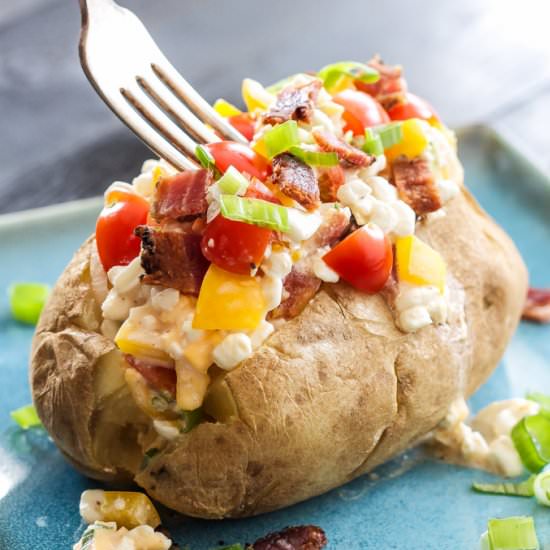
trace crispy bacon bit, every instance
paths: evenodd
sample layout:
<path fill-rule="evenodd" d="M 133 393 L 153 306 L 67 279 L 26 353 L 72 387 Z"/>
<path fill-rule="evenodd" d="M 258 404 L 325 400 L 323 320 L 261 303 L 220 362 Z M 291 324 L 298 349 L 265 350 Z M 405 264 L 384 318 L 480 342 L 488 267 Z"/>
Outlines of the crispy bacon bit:
<path fill-rule="evenodd" d="M 206 212 L 208 206 L 206 198 L 207 190 L 212 181 L 212 176 L 209 171 L 202 169 L 195 171 L 184 171 L 172 177 L 161 179 L 156 188 L 155 199 L 152 208 L 152 216 L 159 221 L 166 219 L 185 221 L 195 218 Z"/>
<path fill-rule="evenodd" d="M 325 547 L 327 543 L 327 539 L 323 530 L 319 527 L 312 525 L 288 527 L 279 532 L 269 534 L 255 542 L 249 549 L 254 550 L 319 550 Z"/>
<path fill-rule="evenodd" d="M 319 189 L 315 175 L 312 168 L 295 157 L 287 153 L 283 153 L 273 158 L 273 171 L 272 180 L 274 184 L 278 185 L 282 193 L 298 202 L 308 210 L 313 210 L 318 206 L 320 198 L 319 193 Z"/>
<path fill-rule="evenodd" d="M 380 57 L 377 55 L 369 61 L 368 65 L 377 70 L 380 75 L 380 79 L 376 83 L 368 84 L 359 82 L 357 85 L 363 91 L 376 98 L 383 106 L 387 110 L 397 103 L 402 103 L 406 101 L 407 85 L 405 80 L 402 76 L 402 66 L 392 66 L 384 64 Z"/>
<path fill-rule="evenodd" d="M 350 224 L 350 214 L 348 209 L 336 208 L 334 204 L 322 204 L 319 211 L 323 219 L 322 224 L 314 235 L 302 244 L 302 250 L 303 258 L 294 265 L 292 270 L 283 282 L 285 297 L 279 306 L 269 313 L 269 317 L 273 319 L 282 318 L 289 320 L 299 315 L 315 295 L 323 282 L 312 273 L 310 263 L 307 259 L 317 252 L 321 248 L 334 245 L 348 231 Z"/>
<path fill-rule="evenodd" d="M 124 357 L 129 366 L 139 372 L 154 389 L 161 390 L 165 390 L 175 397 L 176 393 L 176 382 L 177 382 L 175 369 L 165 366 L 158 366 L 152 363 L 138 359 L 130 354 L 125 354 Z"/>
<path fill-rule="evenodd" d="M 319 169 L 318 185 L 322 202 L 333 202 L 337 200 L 337 191 L 345 182 L 345 174 L 343 168 L 339 165 L 328 168 Z"/>
<path fill-rule="evenodd" d="M 348 209 L 340 207 L 334 204 L 323 204 L 318 211 L 322 217 L 322 222 L 319 228 L 313 236 L 302 244 L 302 250 L 305 255 L 315 254 L 319 249 L 327 246 L 331 247 L 346 234 L 350 226 L 350 213 Z"/>
<path fill-rule="evenodd" d="M 550 289 L 542 289 L 530 288 L 527 297 L 523 312 L 522 319 L 532 321 L 539 323 L 550 323 Z"/>
<path fill-rule="evenodd" d="M 393 181 L 396 186 L 400 196 L 416 213 L 417 215 L 421 215 L 438 210 L 442 205 L 441 201 L 428 160 L 423 157 L 417 157 L 413 159 L 409 159 L 404 156 L 395 160 L 392 166 L 393 177 Z"/>
<path fill-rule="evenodd" d="M 369 155 L 344 141 L 332 134 L 324 131 L 313 131 L 312 133 L 315 140 L 323 151 L 330 152 L 335 152 L 341 160 L 349 164 L 362 167 L 371 165 L 377 159 L 373 156 Z"/>
<path fill-rule="evenodd" d="M 299 266 L 295 265 L 289 275 L 284 279 L 283 286 L 287 296 L 278 307 L 270 312 L 269 318 L 274 319 L 283 318 L 289 320 L 299 315 L 315 295 L 321 286 L 321 281 L 316 277 L 313 274 L 300 270 Z"/>
<path fill-rule="evenodd" d="M 313 80 L 312 82 L 299 86 L 288 86 L 281 91 L 277 96 L 276 103 L 264 117 L 264 123 L 274 125 L 279 124 L 292 119 L 309 123 L 313 113 L 314 105 L 322 85 L 321 80 Z"/>
<path fill-rule="evenodd" d="M 144 283 L 174 288 L 185 294 L 198 295 L 202 281 L 208 267 L 208 262 L 204 257 L 201 251 L 201 234 L 188 233 L 182 228 L 173 227 L 158 229 L 147 226 L 139 226 L 134 232 L 142 239 L 142 247 L 141 262 L 146 274 L 143 279 Z"/>

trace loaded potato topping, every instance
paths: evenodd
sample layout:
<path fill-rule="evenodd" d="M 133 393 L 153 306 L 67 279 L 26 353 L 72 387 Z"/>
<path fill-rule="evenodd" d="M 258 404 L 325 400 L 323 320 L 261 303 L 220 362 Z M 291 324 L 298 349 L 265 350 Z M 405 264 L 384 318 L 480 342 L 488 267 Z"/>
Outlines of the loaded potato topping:
<path fill-rule="evenodd" d="M 203 417 L 205 397 L 215 380 L 251 356 L 279 325 L 299 315 L 323 284 L 347 284 L 362 292 L 382 295 L 393 312 L 398 329 L 411 333 L 427 326 L 447 323 L 448 274 L 442 256 L 414 233 L 418 225 L 445 215 L 444 206 L 458 193 L 462 178 L 454 137 L 427 102 L 409 93 L 400 67 L 386 66 L 376 57 L 366 64 L 347 62 L 327 66 L 316 74 L 299 74 L 266 88 L 249 78 L 243 81 L 242 94 L 248 111 L 243 112 L 221 99 L 213 107 L 247 138 L 250 145 L 221 141 L 198 147 L 196 155 L 203 167 L 179 173 L 164 161 L 147 161 L 131 185 L 116 181 L 105 192 L 105 205 L 96 225 L 97 254 L 108 279 L 107 289 L 92 269 L 92 287 L 102 299 L 103 333 L 113 339 L 127 360 L 126 380 L 138 405 L 153 419 L 160 436 L 170 439 L 190 429 Z"/>

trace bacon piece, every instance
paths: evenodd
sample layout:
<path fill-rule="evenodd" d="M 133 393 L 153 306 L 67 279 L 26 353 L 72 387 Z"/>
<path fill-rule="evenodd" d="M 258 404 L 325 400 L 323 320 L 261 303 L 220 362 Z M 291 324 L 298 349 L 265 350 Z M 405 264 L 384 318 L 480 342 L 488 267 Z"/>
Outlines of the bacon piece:
<path fill-rule="evenodd" d="M 160 229 L 147 226 L 138 226 L 135 231 L 142 241 L 141 263 L 146 273 L 143 279 L 144 283 L 174 288 L 185 294 L 198 295 L 201 284 L 209 264 L 201 251 L 201 234 L 185 232 L 184 228 L 173 227 Z"/>
<path fill-rule="evenodd" d="M 279 306 L 270 312 L 268 317 L 271 319 L 283 318 L 289 320 L 299 315 L 315 295 L 321 286 L 321 280 L 309 273 L 300 269 L 296 264 L 284 280 L 283 284 L 284 290 L 288 296 L 283 300 Z"/>
<path fill-rule="evenodd" d="M 393 181 L 396 186 L 400 196 L 416 213 L 417 215 L 421 215 L 438 210 L 442 205 L 441 201 L 428 160 L 424 157 L 418 157 L 411 159 L 404 157 L 400 157 L 394 161 L 392 167 Z"/>
<path fill-rule="evenodd" d="M 287 153 L 283 153 L 273 158 L 273 167 L 272 182 L 278 186 L 283 194 L 297 201 L 308 210 L 313 210 L 318 206 L 320 198 L 319 189 L 315 175 L 312 168 L 295 157 Z"/>
<path fill-rule="evenodd" d="M 283 318 L 289 320 L 300 314 L 318 291 L 323 282 L 312 273 L 310 262 L 306 260 L 321 248 L 334 245 L 348 231 L 350 224 L 350 214 L 348 209 L 336 208 L 334 204 L 322 204 L 319 211 L 323 219 L 322 224 L 313 236 L 302 244 L 303 259 L 299 260 L 293 267 L 291 273 L 283 280 L 283 285 L 286 296 L 278 307 L 271 311 L 269 315 L 271 319 Z"/>
<path fill-rule="evenodd" d="M 539 323 L 550 323 L 550 289 L 542 289 L 530 288 L 527 297 L 522 316 L 522 319 L 532 321 Z"/>
<path fill-rule="evenodd" d="M 256 541 L 249 549 L 254 550 L 319 550 L 325 547 L 327 543 L 327 539 L 323 530 L 319 527 L 312 525 L 307 525 L 303 526 L 288 527 L 279 532 L 272 533 Z"/>
<path fill-rule="evenodd" d="M 151 386 L 158 390 L 165 390 L 175 397 L 176 393 L 176 387 L 177 381 L 175 369 L 156 365 L 139 359 L 129 354 L 125 354 L 124 358 L 131 368 L 133 368 L 141 374 Z"/>
<path fill-rule="evenodd" d="M 319 187 L 321 202 L 333 202 L 337 200 L 337 191 L 345 182 L 345 174 L 343 168 L 339 165 L 328 168 L 319 169 L 318 185 Z"/>
<path fill-rule="evenodd" d="M 406 101 L 407 85 L 405 80 L 402 76 L 402 66 L 392 66 L 384 64 L 380 57 L 376 54 L 368 63 L 369 66 L 375 69 L 379 72 L 380 76 L 379 80 L 371 84 L 356 82 L 356 86 L 361 90 L 376 98 L 383 106 L 387 111 L 397 103 L 402 103 Z"/>
<path fill-rule="evenodd" d="M 322 222 L 320 226 L 313 236 L 302 243 L 302 251 L 305 256 L 315 254 L 319 249 L 327 246 L 331 247 L 346 234 L 350 226 L 350 214 L 349 209 L 340 207 L 334 204 L 325 203 L 320 207 L 319 212 L 322 218 Z"/>
<path fill-rule="evenodd" d="M 156 188 L 154 201 L 151 212 L 153 217 L 159 221 L 166 219 L 185 221 L 195 218 L 205 213 L 208 206 L 206 198 L 207 189 L 212 182 L 212 175 L 208 170 L 202 169 L 194 171 L 183 171 L 171 177 L 161 179 Z"/>
<path fill-rule="evenodd" d="M 351 165 L 364 167 L 370 165 L 375 162 L 376 158 L 368 154 L 340 139 L 334 135 L 325 131 L 313 131 L 312 133 L 315 140 L 322 150 L 328 152 L 335 152 L 341 160 Z"/>
<path fill-rule="evenodd" d="M 314 105 L 322 85 L 321 80 L 314 80 L 306 84 L 299 86 L 288 86 L 281 91 L 277 96 L 276 102 L 270 110 L 264 117 L 264 124 L 269 124 L 276 125 L 292 119 L 309 123 L 313 113 Z"/>

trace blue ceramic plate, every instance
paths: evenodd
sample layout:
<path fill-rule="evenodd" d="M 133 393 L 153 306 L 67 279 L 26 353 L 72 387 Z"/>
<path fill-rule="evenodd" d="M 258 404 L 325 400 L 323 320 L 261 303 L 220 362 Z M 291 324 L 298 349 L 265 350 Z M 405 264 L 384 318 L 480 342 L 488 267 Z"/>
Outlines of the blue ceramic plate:
<path fill-rule="evenodd" d="M 208 550 L 222 544 L 251 541 L 269 531 L 296 524 L 313 523 L 325 528 L 332 549 L 475 549 L 488 518 L 523 514 L 534 515 L 540 539 L 550 545 L 550 512 L 529 499 L 477 495 L 470 490 L 471 482 L 492 479 L 486 474 L 431 461 L 414 451 L 382 467 L 374 475 L 368 475 L 332 492 L 288 509 L 251 519 L 219 522 L 179 518 L 165 511 L 164 520 L 177 542 L 194 550 Z M 0 300 L 0 548 L 12 550 L 48 550 L 69 548 L 78 539 L 83 527 L 78 512 L 80 491 L 98 484 L 76 473 L 66 462 L 42 430 L 21 431 L 10 420 L 9 411 L 30 401 L 27 379 L 28 350 L 33 330 L 11 320 L 3 290 Z M 465 165 L 467 182 L 481 203 L 515 239 L 528 265 L 533 285 L 550 286 L 550 263 L 548 257 L 550 238 L 550 181 L 488 129 L 472 128 L 461 133 L 461 157 Z M 29 280 L 53 283 L 80 243 L 92 230 L 101 201 L 96 199 L 0 218 L 0 289 L 4 289 L 14 280 Z M 495 399 L 524 395 L 528 389 L 550 390 L 550 327 L 522 324 L 497 371 L 472 400 L 475 409 Z"/>

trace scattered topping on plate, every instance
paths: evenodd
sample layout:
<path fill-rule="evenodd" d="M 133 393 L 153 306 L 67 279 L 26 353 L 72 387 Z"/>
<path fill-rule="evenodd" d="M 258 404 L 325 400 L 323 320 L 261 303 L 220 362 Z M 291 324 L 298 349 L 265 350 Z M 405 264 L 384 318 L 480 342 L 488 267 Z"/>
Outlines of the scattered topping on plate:
<path fill-rule="evenodd" d="M 530 288 L 527 297 L 523 313 L 523 319 L 540 323 L 550 323 L 550 289 L 540 289 Z"/>
<path fill-rule="evenodd" d="M 13 283 L 8 289 L 8 294 L 11 312 L 14 319 L 22 323 L 34 325 L 38 322 L 39 318 L 50 292 L 50 288 L 47 284 L 28 282 Z"/>

